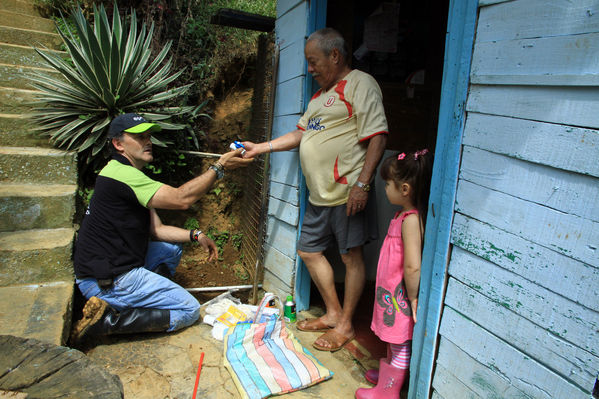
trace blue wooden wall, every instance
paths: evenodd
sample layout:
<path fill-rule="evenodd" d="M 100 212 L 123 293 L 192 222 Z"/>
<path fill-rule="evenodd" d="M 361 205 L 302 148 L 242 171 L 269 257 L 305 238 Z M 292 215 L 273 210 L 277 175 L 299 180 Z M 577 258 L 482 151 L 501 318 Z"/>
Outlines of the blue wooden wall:
<path fill-rule="evenodd" d="M 590 398 L 599 370 L 599 92 L 599 3 L 595 0 L 520 0 L 510 1 L 480 1 L 472 60 L 459 174 L 452 226 L 448 279 L 440 327 L 439 348 L 432 385 L 434 398 Z"/>
<path fill-rule="evenodd" d="M 265 260 L 265 272 L 263 286 L 266 291 L 274 292 L 283 297 L 289 294 L 295 294 L 296 265 L 297 261 L 296 246 L 300 221 L 300 205 L 301 174 L 297 149 L 292 151 L 278 152 L 271 154 L 270 174 L 270 185 Z M 304 109 L 305 65 L 303 50 L 308 27 L 309 5 L 307 1 L 291 0 L 279 0 L 277 4 L 277 18 L 275 30 L 276 42 L 280 50 L 279 63 L 276 90 L 272 138 L 276 138 L 294 129 Z"/>

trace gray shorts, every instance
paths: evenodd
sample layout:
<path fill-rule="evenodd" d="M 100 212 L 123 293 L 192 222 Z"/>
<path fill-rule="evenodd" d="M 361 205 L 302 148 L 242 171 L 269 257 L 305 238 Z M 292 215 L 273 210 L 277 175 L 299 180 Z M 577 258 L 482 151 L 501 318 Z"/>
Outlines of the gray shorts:
<path fill-rule="evenodd" d="M 312 205 L 308 202 L 303 220 L 299 241 L 297 246 L 298 250 L 311 253 L 324 251 L 336 243 L 340 254 L 346 254 L 350 248 L 361 246 L 370 241 L 378 239 L 378 229 L 376 209 L 376 196 L 372 190 L 366 208 L 352 216 L 346 216 L 347 204 L 331 207 L 324 207 Z"/>

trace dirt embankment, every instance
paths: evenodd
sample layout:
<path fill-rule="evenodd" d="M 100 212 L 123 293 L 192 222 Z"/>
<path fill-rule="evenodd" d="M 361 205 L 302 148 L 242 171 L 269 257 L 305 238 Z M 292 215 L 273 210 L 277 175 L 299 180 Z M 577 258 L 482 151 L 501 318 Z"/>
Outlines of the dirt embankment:
<path fill-rule="evenodd" d="M 201 230 L 212 235 L 214 240 L 222 251 L 218 260 L 207 262 L 207 253 L 198 244 L 185 244 L 182 259 L 174 278 L 176 282 L 187 288 L 209 287 L 252 284 L 248 272 L 244 270 L 240 261 L 241 230 L 240 225 L 242 205 L 243 175 L 242 170 L 228 171 L 223 179 L 215 183 L 202 199 L 186 212 L 165 212 L 164 220 L 181 227 L 189 218 L 195 218 Z M 243 140 L 250 123 L 251 111 L 252 89 L 231 90 L 222 100 L 214 100 L 213 119 L 206 133 L 206 151 L 220 153 L 228 151 L 229 144 L 235 140 Z M 215 159 L 206 158 L 202 162 L 202 170 L 206 170 Z M 197 296 L 210 297 L 210 294 Z"/>

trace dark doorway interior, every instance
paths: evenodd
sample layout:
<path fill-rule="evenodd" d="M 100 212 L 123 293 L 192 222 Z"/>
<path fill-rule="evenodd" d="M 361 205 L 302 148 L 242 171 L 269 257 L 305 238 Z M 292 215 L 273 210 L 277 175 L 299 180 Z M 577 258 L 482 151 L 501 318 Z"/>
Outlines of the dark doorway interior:
<path fill-rule="evenodd" d="M 340 31 L 351 46 L 352 60 L 352 68 L 359 69 L 369 73 L 375 77 L 381 87 L 390 131 L 388 149 L 398 151 L 411 151 L 423 148 L 434 149 L 437 125 L 448 9 L 448 1 L 400 1 L 384 2 L 379 0 L 365 1 L 329 0 L 327 8 L 327 25 Z M 397 27 L 395 31 L 380 29 L 380 47 L 387 47 L 395 43 L 395 52 L 370 51 L 361 57 L 356 53 L 365 42 L 365 28 L 378 24 L 371 18 L 381 18 L 380 10 L 388 16 L 398 9 Z"/>

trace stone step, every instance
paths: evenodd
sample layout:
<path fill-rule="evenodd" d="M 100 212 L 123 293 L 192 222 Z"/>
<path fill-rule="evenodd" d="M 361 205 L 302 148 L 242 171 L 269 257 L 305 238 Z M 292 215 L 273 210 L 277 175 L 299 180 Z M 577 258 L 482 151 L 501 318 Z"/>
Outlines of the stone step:
<path fill-rule="evenodd" d="M 42 68 L 50 68 L 47 62 L 32 48 L 28 46 L 17 45 L 2 43 L 0 43 L 0 63 L 7 65 L 11 65 L 26 66 Z M 66 57 L 68 53 L 63 51 L 47 50 L 57 55 Z"/>
<path fill-rule="evenodd" d="M 55 23 L 51 19 L 34 16 L 18 12 L 13 12 L 0 9 L 0 25 L 10 27 L 35 30 L 44 32 L 55 33 L 56 31 Z"/>
<path fill-rule="evenodd" d="M 18 114 L 30 112 L 35 100 L 35 94 L 39 92 L 34 90 L 0 87 L 0 108 L 2 113 L 11 114 Z"/>
<path fill-rule="evenodd" d="M 2 317 L 2 323 L 0 323 L 0 335 L 10 335 L 28 338 L 32 338 L 57 345 L 65 345 L 71 325 L 73 297 L 75 289 L 73 279 L 63 281 L 53 281 L 41 284 L 19 285 L 4 287 L 0 287 L 0 313 Z"/>
<path fill-rule="evenodd" d="M 72 185 L 77 184 L 77 170 L 76 153 L 53 149 L 45 148 L 23 147 L 0 147 L 0 182 L 9 183 L 9 182 L 21 184 L 26 183 L 51 184 L 63 184 Z"/>
<path fill-rule="evenodd" d="M 2 0 L 0 6 L 0 10 L 24 14 L 39 17 L 40 15 L 36 9 L 33 1 L 15 0 Z"/>
<path fill-rule="evenodd" d="M 36 132 L 31 129 L 31 123 L 26 114 L 0 114 L 0 146 L 41 147 L 49 148 L 52 147 L 47 137 L 42 137 Z"/>
<path fill-rule="evenodd" d="M 0 183 L 0 231 L 4 232 L 20 230 L 35 229 L 65 228 L 73 225 L 77 185 L 49 185 L 15 184 Z"/>
<path fill-rule="evenodd" d="M 0 42 L 11 44 L 23 45 L 27 46 L 43 48 L 42 46 L 52 49 L 59 50 L 62 43 L 62 39 L 58 34 L 28 29 L 24 29 L 12 27 L 0 26 Z"/>
<path fill-rule="evenodd" d="M 41 73 L 45 75 L 53 77 L 57 79 L 62 79 L 62 75 L 53 69 L 49 68 L 42 68 L 18 65 L 5 64 L 0 62 L 0 86 L 4 87 L 24 89 L 33 89 L 31 81 L 27 76 L 36 73 Z"/>
<path fill-rule="evenodd" d="M 62 228 L 58 229 L 47 229 L 27 230 L 12 232 L 0 232 L 0 286 L 8 286 L 18 284 L 34 284 L 53 281 L 72 281 L 74 277 L 72 262 L 73 238 L 76 231 L 72 228 Z"/>

